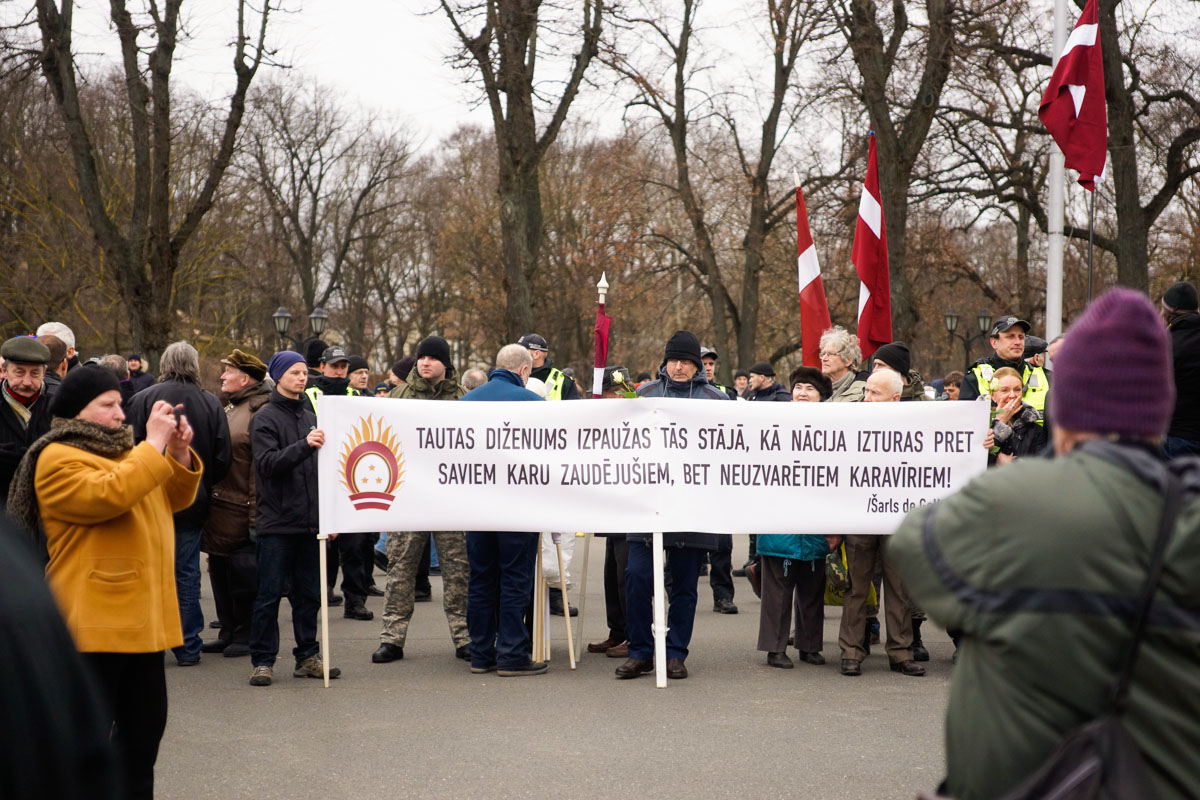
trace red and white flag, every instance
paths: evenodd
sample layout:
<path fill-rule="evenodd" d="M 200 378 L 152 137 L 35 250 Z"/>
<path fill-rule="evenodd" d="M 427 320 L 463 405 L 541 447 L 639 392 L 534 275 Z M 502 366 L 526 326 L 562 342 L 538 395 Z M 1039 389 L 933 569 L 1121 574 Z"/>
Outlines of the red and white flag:
<path fill-rule="evenodd" d="M 595 399 L 601 396 L 603 379 L 607 358 L 611 320 L 605 313 L 605 304 L 604 299 L 607 288 L 606 276 L 602 274 L 601 282 L 603 286 L 597 306 L 597 312 L 594 333 L 594 369 L 592 395 Z"/>
<path fill-rule="evenodd" d="M 819 342 L 823 332 L 832 326 L 816 250 L 811 234 L 802 191 L 797 178 L 796 189 L 799 295 L 801 310 L 801 331 L 803 362 L 805 366 L 820 368 Z"/>
<path fill-rule="evenodd" d="M 1103 178 L 1107 154 L 1107 115 L 1101 46 L 1098 29 L 1097 0 L 1089 0 L 1069 37 L 1040 104 L 1039 117 L 1065 156 L 1065 166 L 1079 172 L 1078 182 L 1089 191 L 1094 191 L 1094 182 Z"/>
<path fill-rule="evenodd" d="M 892 325 L 890 305 L 890 284 L 886 236 L 879 184 L 875 137 L 872 131 L 869 140 L 868 165 L 859 207 L 851 258 L 860 279 L 860 288 L 857 333 L 865 362 L 879 347 L 892 341 Z"/>

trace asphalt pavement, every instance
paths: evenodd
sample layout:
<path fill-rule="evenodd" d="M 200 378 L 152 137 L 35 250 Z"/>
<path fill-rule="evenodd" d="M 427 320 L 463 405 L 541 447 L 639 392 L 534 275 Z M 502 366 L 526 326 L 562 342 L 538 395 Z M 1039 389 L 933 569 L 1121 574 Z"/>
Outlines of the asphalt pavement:
<path fill-rule="evenodd" d="M 657 690 L 653 674 L 618 681 L 612 672 L 621 661 L 583 652 L 574 671 L 569 668 L 563 618 L 551 617 L 552 661 L 547 675 L 517 678 L 470 674 L 466 663 L 455 658 L 441 603 L 440 578 L 433 577 L 434 601 L 417 604 L 402 661 L 374 665 L 369 657 L 378 644 L 382 598 L 368 598 L 375 621 L 345 620 L 339 607 L 331 609 L 331 661 L 343 674 L 325 690 L 319 680 L 291 678 L 291 626 L 286 601 L 281 610 L 281 653 L 272 687 L 249 687 L 250 659 L 205 654 L 197 667 L 179 668 L 168 655 L 169 720 L 157 763 L 157 797 L 187 800 L 198 798 L 533 798 L 658 797 L 707 798 L 778 797 L 907 799 L 936 786 L 943 773 L 942 723 L 950 677 L 952 645 L 944 632 L 927 623 L 923 630 L 931 656 L 926 677 L 912 678 L 890 672 L 882 647 L 874 648 L 857 679 L 839 675 L 836 640 L 841 609 L 827 608 L 823 667 L 797 662 L 793 670 L 772 669 L 756 649 L 759 605 L 745 578 L 735 578 L 738 615 L 714 614 L 707 579 L 702 577 L 695 629 L 687 662 L 690 676 Z M 602 580 L 603 540 L 593 540 L 588 574 L 585 628 L 575 646 L 606 638 Z M 747 537 L 735 536 L 735 566 L 745 559 Z M 207 620 L 214 617 L 206 575 L 201 595 Z"/>

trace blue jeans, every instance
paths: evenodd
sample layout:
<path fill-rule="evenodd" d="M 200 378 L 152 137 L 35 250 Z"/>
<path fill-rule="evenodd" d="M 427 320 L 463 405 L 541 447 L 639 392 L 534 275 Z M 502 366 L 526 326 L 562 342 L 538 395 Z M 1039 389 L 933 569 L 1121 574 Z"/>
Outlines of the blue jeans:
<path fill-rule="evenodd" d="M 260 534 L 257 542 L 258 588 L 251 625 L 250 637 L 251 659 L 254 666 L 273 666 L 279 649 L 278 611 L 281 599 L 287 590 L 292 612 L 293 631 L 296 643 L 293 652 L 297 665 L 320 650 L 317 640 L 317 617 L 320 606 L 320 591 L 319 547 L 325 545 L 310 534 Z"/>
<path fill-rule="evenodd" d="M 204 620 L 200 602 L 200 577 L 199 558 L 201 535 L 200 529 L 175 529 L 175 576 L 178 602 L 184 641 L 182 646 L 172 649 L 177 660 L 194 660 L 200 657 L 202 640 L 201 635 L 204 628 Z"/>
<path fill-rule="evenodd" d="M 527 532 L 469 532 L 465 533 L 469 569 L 467 619 L 472 666 L 483 668 L 496 664 L 500 669 L 520 667 L 530 662 L 531 638 L 524 618 L 531 599 L 540 534 Z"/>
<path fill-rule="evenodd" d="M 669 604 L 667 623 L 666 652 L 667 658 L 686 659 L 693 629 L 697 597 L 697 583 L 705 552 L 696 548 L 668 548 L 666 568 L 670 575 Z M 640 541 L 630 541 L 626 568 L 627 610 L 626 626 L 629 639 L 629 657 L 641 659 L 652 659 L 654 652 L 652 629 L 653 566 L 652 544 Z"/>

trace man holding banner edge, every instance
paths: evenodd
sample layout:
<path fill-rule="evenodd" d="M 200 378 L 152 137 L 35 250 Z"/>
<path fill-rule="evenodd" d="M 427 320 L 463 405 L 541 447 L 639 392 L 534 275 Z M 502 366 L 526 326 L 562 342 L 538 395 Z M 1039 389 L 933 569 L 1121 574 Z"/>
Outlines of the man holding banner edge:
<path fill-rule="evenodd" d="M 705 551 L 717 551 L 720 533 L 667 533 L 664 537 L 664 546 L 670 554 L 667 563 L 671 576 L 666 654 L 667 678 L 682 679 L 689 675 L 685 665 L 694 622 L 699 572 Z M 616 677 L 624 679 L 634 678 L 654 668 L 654 641 L 651 628 L 653 586 L 651 536 L 647 534 L 630 533 L 626 580 L 629 659 L 616 669 Z M 658 370 L 658 379 L 642 385 L 637 391 L 638 397 L 669 397 L 695 399 L 728 400 L 728 396 L 708 381 L 704 371 L 699 341 L 691 331 L 682 330 L 674 333 L 666 343 L 664 359 Z"/>

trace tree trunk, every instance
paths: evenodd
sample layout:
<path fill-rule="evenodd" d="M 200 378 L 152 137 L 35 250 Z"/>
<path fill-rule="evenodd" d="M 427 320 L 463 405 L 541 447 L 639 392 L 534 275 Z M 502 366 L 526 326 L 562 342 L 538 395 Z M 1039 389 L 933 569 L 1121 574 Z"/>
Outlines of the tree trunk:
<path fill-rule="evenodd" d="M 1115 213 L 1118 229 L 1116 240 L 1117 283 L 1145 292 L 1149 289 L 1147 225 L 1140 198 L 1134 127 L 1134 102 L 1125 81 L 1115 13 L 1119 0 L 1101 0 L 1098 5 L 1099 33 L 1101 40 L 1108 112 L 1109 160 L 1115 197 Z"/>
<path fill-rule="evenodd" d="M 877 150 L 881 200 L 887 239 L 893 330 L 893 339 L 912 342 L 920 320 L 906 266 L 907 243 L 906 234 L 908 210 L 908 191 L 911 179 L 911 165 L 905 162 L 889 143 L 885 146 L 884 140 L 877 136 Z"/>
<path fill-rule="evenodd" d="M 1036 311 L 1029 267 L 1030 231 L 1031 214 L 1027 205 L 1022 204 L 1018 206 L 1018 219 L 1016 227 L 1016 241 L 1015 264 L 1017 289 L 1016 312 L 1021 318 L 1031 322 Z"/>
<path fill-rule="evenodd" d="M 513 342 L 523 335 L 535 330 L 530 283 L 530 277 L 535 270 L 541 245 L 543 222 L 539 185 L 536 168 L 529 174 L 501 158 L 499 196 L 506 305 L 506 328 L 508 341 Z"/>

